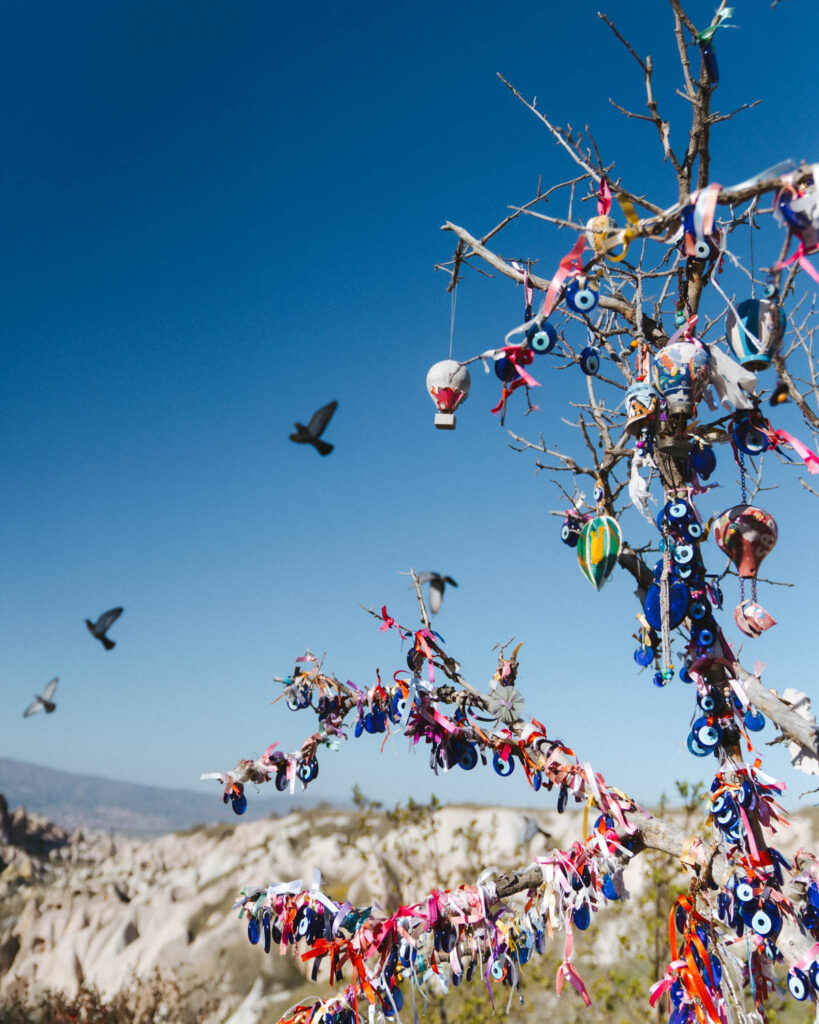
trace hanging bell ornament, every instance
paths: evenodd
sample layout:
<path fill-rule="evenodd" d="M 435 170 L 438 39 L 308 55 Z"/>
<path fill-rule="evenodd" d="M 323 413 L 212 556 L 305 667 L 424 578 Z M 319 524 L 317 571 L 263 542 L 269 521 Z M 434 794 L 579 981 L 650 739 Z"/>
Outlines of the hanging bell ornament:
<path fill-rule="evenodd" d="M 656 417 L 660 395 L 650 383 L 638 381 L 631 385 L 626 392 L 625 401 L 626 420 L 625 427 L 626 432 L 632 436 L 638 436 L 645 429 L 653 430 L 656 425 Z"/>
<path fill-rule="evenodd" d="M 653 372 L 656 389 L 665 400 L 670 414 L 691 415 L 710 382 L 711 355 L 708 349 L 697 341 L 677 341 L 660 350 L 653 358 Z"/>
<path fill-rule="evenodd" d="M 599 591 L 603 586 L 613 570 L 622 544 L 622 537 L 619 525 L 615 519 L 606 515 L 597 516 L 586 523 L 580 531 L 577 542 L 577 556 L 581 571 L 595 589 Z"/>
<path fill-rule="evenodd" d="M 726 315 L 726 336 L 731 349 L 743 367 L 755 372 L 763 370 L 770 365 L 773 354 L 780 346 L 786 325 L 786 318 L 776 303 L 766 299 L 747 299 L 737 305 L 736 316 L 733 309 L 729 309 Z"/>
<path fill-rule="evenodd" d="M 455 409 L 467 399 L 471 382 L 470 374 L 466 366 L 454 360 L 444 360 L 433 365 L 428 372 L 426 380 L 426 387 L 438 411 L 433 422 L 438 429 L 456 429 Z"/>
<path fill-rule="evenodd" d="M 713 532 L 717 545 L 725 552 L 736 567 L 741 579 L 756 579 L 760 564 L 775 545 L 778 535 L 777 523 L 772 516 L 761 508 L 749 505 L 737 505 L 727 510 L 714 521 Z"/>
<path fill-rule="evenodd" d="M 739 629 L 746 635 L 753 638 L 759 637 L 762 633 L 777 623 L 769 613 L 756 602 L 751 600 L 740 603 L 735 610 L 734 615 L 735 621 Z"/>

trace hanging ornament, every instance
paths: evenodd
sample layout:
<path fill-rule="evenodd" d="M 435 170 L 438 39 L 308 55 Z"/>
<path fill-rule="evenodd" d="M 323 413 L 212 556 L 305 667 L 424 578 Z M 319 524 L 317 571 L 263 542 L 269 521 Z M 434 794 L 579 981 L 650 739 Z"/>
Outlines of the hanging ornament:
<path fill-rule="evenodd" d="M 578 275 L 571 280 L 566 287 L 565 300 L 570 309 L 577 313 L 589 314 L 597 307 L 599 299 L 596 283 L 592 281 L 584 275 Z"/>
<path fill-rule="evenodd" d="M 438 429 L 454 429 L 456 425 L 455 410 L 468 396 L 471 380 L 468 368 L 455 360 L 444 360 L 433 365 L 428 372 L 426 380 L 426 387 L 438 410 L 434 422 Z"/>
<path fill-rule="evenodd" d="M 753 638 L 759 637 L 761 633 L 775 625 L 776 621 L 772 618 L 770 614 L 755 601 L 751 600 L 742 602 L 735 609 L 734 618 L 739 629 L 746 635 Z"/>
<path fill-rule="evenodd" d="M 690 461 L 692 469 L 696 472 L 698 476 L 704 480 L 708 479 L 716 467 L 716 458 L 712 446 L 703 442 L 695 439 L 692 443 L 690 454 Z"/>
<path fill-rule="evenodd" d="M 757 414 L 743 413 L 735 416 L 732 427 L 732 436 L 734 445 L 740 452 L 754 457 L 763 453 L 772 446 L 767 430 L 772 433 L 769 422 Z"/>
<path fill-rule="evenodd" d="M 770 366 L 772 355 L 779 349 L 786 327 L 786 318 L 776 303 L 767 299 L 756 299 L 750 298 L 738 304 L 735 312 L 733 308 L 729 308 L 726 318 L 726 334 L 729 345 L 742 366 L 756 373 Z"/>
<path fill-rule="evenodd" d="M 516 367 L 510 356 L 506 354 L 501 354 L 494 359 L 494 370 L 496 375 L 502 382 L 507 383 L 512 381 L 517 375 Z"/>
<path fill-rule="evenodd" d="M 610 240 L 616 235 L 618 228 L 616 221 L 610 216 L 606 214 L 598 214 L 587 221 L 585 228 L 585 234 L 588 245 L 594 251 L 595 255 L 605 255 L 610 247 Z"/>
<path fill-rule="evenodd" d="M 690 416 L 704 393 L 710 381 L 711 354 L 698 340 L 681 340 L 667 345 L 654 356 L 653 365 L 654 382 L 657 390 L 666 402 L 669 413 Z"/>
<path fill-rule="evenodd" d="M 713 532 L 717 545 L 725 552 L 736 567 L 741 579 L 756 579 L 760 564 L 775 545 L 778 534 L 777 524 L 773 517 L 763 509 L 750 505 L 744 504 L 732 507 L 720 515 L 713 525 Z"/>
<path fill-rule="evenodd" d="M 800 240 L 799 254 L 788 261 L 819 251 L 819 165 L 814 164 L 812 178 L 801 183 L 798 187 L 789 182 L 777 196 L 775 204 L 776 214 Z M 778 264 L 775 269 L 781 269 Z"/>
<path fill-rule="evenodd" d="M 558 338 L 556 330 L 552 324 L 547 321 L 531 326 L 526 335 L 527 342 L 530 348 L 537 354 L 549 354 L 554 348 L 557 343 Z"/>
<path fill-rule="evenodd" d="M 638 381 L 630 386 L 626 393 L 625 400 L 626 420 L 625 429 L 628 434 L 634 436 L 640 435 L 644 429 L 653 432 L 656 428 L 656 422 L 660 393 L 650 384 L 644 381 Z"/>
<path fill-rule="evenodd" d="M 587 376 L 594 376 L 598 373 L 600 366 L 600 355 L 594 347 L 588 346 L 582 350 L 580 357 L 580 367 Z"/>
<path fill-rule="evenodd" d="M 613 570 L 622 544 L 622 537 L 619 525 L 615 519 L 607 515 L 598 515 L 586 523 L 581 530 L 577 542 L 577 557 L 582 572 L 595 589 L 599 591 L 603 586 Z"/>

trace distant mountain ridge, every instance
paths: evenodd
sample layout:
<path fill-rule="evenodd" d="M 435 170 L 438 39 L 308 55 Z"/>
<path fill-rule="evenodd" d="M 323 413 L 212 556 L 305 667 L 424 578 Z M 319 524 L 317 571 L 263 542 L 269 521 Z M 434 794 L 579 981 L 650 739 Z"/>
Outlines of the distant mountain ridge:
<path fill-rule="evenodd" d="M 163 788 L 58 770 L 40 765 L 0 758 L 0 790 L 11 809 L 19 805 L 67 829 L 104 830 L 137 837 L 151 837 L 201 824 L 220 822 L 232 824 L 241 820 L 255 820 L 287 813 L 293 806 L 288 794 L 275 793 L 276 801 L 263 790 L 249 804 L 247 813 L 240 820 L 220 800 L 218 786 L 212 781 L 203 793 L 179 789 Z M 298 796 L 298 804 L 303 807 L 315 806 L 317 801 L 303 794 Z"/>

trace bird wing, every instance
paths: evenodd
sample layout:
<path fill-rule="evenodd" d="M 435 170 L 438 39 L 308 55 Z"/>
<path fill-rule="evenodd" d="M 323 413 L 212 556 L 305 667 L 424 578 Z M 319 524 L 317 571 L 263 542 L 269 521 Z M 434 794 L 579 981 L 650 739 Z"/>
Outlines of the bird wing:
<path fill-rule="evenodd" d="M 123 607 L 118 607 L 101 614 L 95 625 L 95 629 L 101 633 L 105 633 L 119 617 L 123 611 Z"/>
<path fill-rule="evenodd" d="M 57 688 L 59 678 L 55 677 L 45 687 L 41 698 L 45 701 L 51 701 Z"/>
<path fill-rule="evenodd" d="M 326 427 L 333 415 L 337 407 L 338 402 L 334 400 L 316 411 L 311 418 L 307 427 L 307 431 L 315 437 L 319 437 Z"/>
<path fill-rule="evenodd" d="M 416 574 L 419 584 L 424 584 L 431 581 L 437 574 L 430 572 L 424 572 Z M 410 583 L 410 587 L 414 586 Z"/>
<path fill-rule="evenodd" d="M 452 578 L 449 576 L 444 577 L 446 583 L 450 584 L 452 586 L 457 587 L 458 585 L 456 581 Z"/>
<path fill-rule="evenodd" d="M 34 701 L 27 707 L 23 714 L 24 717 L 29 717 L 43 710 L 44 710 L 44 704 L 40 697 L 36 697 Z"/>

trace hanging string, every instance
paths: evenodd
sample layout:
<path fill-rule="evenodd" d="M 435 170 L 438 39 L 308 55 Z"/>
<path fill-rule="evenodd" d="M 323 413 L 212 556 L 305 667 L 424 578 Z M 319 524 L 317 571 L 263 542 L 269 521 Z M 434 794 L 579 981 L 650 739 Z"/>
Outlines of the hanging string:
<path fill-rule="evenodd" d="M 454 332 L 455 313 L 456 309 L 457 285 L 451 292 L 451 311 L 450 334 L 449 357 L 450 361 L 452 359 L 452 355 Z"/>
<path fill-rule="evenodd" d="M 664 520 L 663 527 L 663 564 L 660 587 L 661 632 L 662 652 L 662 667 L 664 678 L 666 673 L 671 670 L 670 604 L 669 591 L 669 585 L 671 566 L 670 540 L 668 523 Z"/>
<path fill-rule="evenodd" d="M 754 255 L 753 234 L 754 230 L 753 211 L 753 202 L 749 210 L 749 244 L 750 260 L 751 282 L 751 298 L 755 298 L 755 274 Z"/>
<path fill-rule="evenodd" d="M 747 505 L 746 467 L 745 469 L 744 452 L 737 450 L 737 460 L 740 471 L 741 501 L 743 505 Z M 740 577 L 740 589 L 741 603 L 745 603 L 745 582 L 744 578 Z M 756 601 L 756 580 L 752 580 L 752 597 Z"/>

